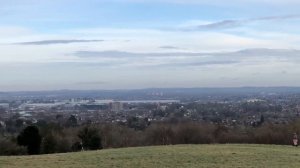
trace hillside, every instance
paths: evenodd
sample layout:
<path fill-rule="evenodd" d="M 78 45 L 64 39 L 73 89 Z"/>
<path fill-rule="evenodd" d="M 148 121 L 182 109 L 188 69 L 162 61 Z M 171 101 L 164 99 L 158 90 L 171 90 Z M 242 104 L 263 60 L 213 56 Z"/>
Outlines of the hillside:
<path fill-rule="evenodd" d="M 291 146 L 259 145 L 177 145 L 173 146 L 140 147 L 136 148 L 110 149 L 106 150 L 72 153 L 34 156 L 0 157 L 0 167 L 11 168 L 40 168 L 102 168 L 121 167 L 130 168 L 135 167 L 139 168 L 166 167 L 186 167 L 190 168 L 203 167 L 267 167 L 277 168 L 286 167 L 300 167 L 300 148 L 296 148 Z"/>

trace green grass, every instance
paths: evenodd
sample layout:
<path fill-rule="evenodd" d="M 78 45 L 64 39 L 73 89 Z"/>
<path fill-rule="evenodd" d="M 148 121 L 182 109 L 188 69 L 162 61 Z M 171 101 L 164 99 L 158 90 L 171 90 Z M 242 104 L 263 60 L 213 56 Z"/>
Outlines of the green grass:
<path fill-rule="evenodd" d="M 300 168 L 300 148 L 289 146 L 263 145 L 231 145 L 183 145 L 167 146 L 145 147 L 132 148 L 114 149 L 95 151 L 48 155 L 32 156 L 24 156 L 0 157 L 0 168 L 82 168 L 116 168 L 120 167 L 129 168 L 157 168 L 161 167 L 166 168 L 179 168 L 186 167 L 190 168 L 209 167 L 220 167 L 224 168 L 228 167 L 232 168 L 233 167 L 254 167 L 252 168 L 263 167 L 280 168 L 284 167 L 293 168 Z"/>

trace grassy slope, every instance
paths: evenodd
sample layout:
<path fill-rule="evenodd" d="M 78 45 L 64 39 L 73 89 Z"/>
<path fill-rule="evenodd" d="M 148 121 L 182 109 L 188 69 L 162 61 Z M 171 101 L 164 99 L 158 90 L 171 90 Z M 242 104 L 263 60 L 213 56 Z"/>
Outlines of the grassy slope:
<path fill-rule="evenodd" d="M 113 149 L 97 151 L 60 154 L 35 156 L 5 157 L 0 157 L 0 168 L 20 168 L 18 167 L 27 168 L 37 167 L 46 168 L 109 168 L 114 167 L 136 168 L 172 167 L 170 168 L 181 167 L 195 168 L 198 167 L 220 167 L 224 168 L 229 167 L 273 167 L 271 168 L 282 167 L 300 167 L 300 148 L 288 146 L 260 145 L 177 145 L 175 146 L 140 147 L 136 148 Z"/>

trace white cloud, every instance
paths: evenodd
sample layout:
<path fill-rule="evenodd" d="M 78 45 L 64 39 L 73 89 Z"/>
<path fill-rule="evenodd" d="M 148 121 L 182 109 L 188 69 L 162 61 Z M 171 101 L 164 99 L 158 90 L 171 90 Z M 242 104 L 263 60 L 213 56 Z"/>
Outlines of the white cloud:
<path fill-rule="evenodd" d="M 177 46 L 178 48 L 175 52 L 207 52 L 230 51 L 252 48 L 292 48 L 297 49 L 298 44 L 294 42 L 300 42 L 300 37 L 292 34 L 285 34 L 274 32 L 264 32 L 248 30 L 247 33 L 252 36 L 243 36 L 231 34 L 224 32 L 188 32 L 166 31 L 147 29 L 105 29 L 101 28 L 73 30 L 66 31 L 59 34 L 49 34 L 33 32 L 25 28 L 19 28 L 9 29 L 0 27 L 0 47 L 2 54 L 0 57 L 0 62 L 68 62 L 73 61 L 77 62 L 81 60 L 66 54 L 82 50 L 83 51 L 101 51 L 116 50 L 130 52 L 149 52 L 166 52 L 168 51 L 159 47 L 162 46 Z M 70 43 L 46 45 L 13 45 L 13 43 L 21 43 L 31 41 L 51 41 L 54 39 L 62 39 L 66 40 L 79 39 L 91 40 L 96 39 L 103 39 L 104 41 L 84 43 Z"/>
<path fill-rule="evenodd" d="M 158 87 L 195 87 L 218 86 L 243 86 L 250 85 L 254 86 L 281 85 L 293 84 L 300 85 L 300 81 L 294 79 L 300 75 L 299 60 L 294 60 L 297 55 L 290 57 L 285 50 L 278 56 L 265 51 L 258 54 L 244 54 L 215 55 L 209 54 L 199 57 L 193 57 L 186 55 L 171 57 L 154 57 L 150 55 L 137 58 L 128 57 L 115 59 L 110 57 L 88 58 L 79 57 L 71 54 L 77 51 L 98 51 L 117 50 L 132 53 L 167 53 L 171 51 L 159 47 L 162 46 L 173 46 L 180 47 L 175 52 L 215 52 L 234 51 L 249 48 L 296 48 L 295 42 L 300 41 L 300 37 L 292 34 L 284 33 L 247 30 L 247 35 L 236 35 L 223 32 L 182 32 L 145 29 L 105 29 L 101 28 L 73 30 L 66 30 L 57 34 L 38 33 L 25 28 L 5 29 L 0 27 L 0 48 L 1 52 L 0 61 L 0 87 L 4 90 L 32 90 L 55 89 L 104 89 Z M 52 39 L 103 39 L 103 42 L 58 44 L 46 45 L 11 45 L 18 42 L 51 40 Z M 98 85 L 90 85 L 96 81 L 106 81 Z M 269 57 L 263 55 L 274 55 Z M 282 74 L 283 70 L 287 73 Z"/>

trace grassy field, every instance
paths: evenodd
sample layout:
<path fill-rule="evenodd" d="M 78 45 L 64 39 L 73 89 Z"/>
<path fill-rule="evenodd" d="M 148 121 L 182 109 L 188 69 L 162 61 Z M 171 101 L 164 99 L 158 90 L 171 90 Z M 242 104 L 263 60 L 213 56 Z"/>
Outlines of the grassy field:
<path fill-rule="evenodd" d="M 156 168 L 160 167 L 167 168 L 186 167 L 190 168 L 209 167 L 220 167 L 224 168 L 229 167 L 251 167 L 255 168 L 260 167 L 266 167 L 279 168 L 286 167 L 290 168 L 295 167 L 300 168 L 300 148 L 289 146 L 261 145 L 177 145 L 175 146 L 165 146 L 147 147 L 112 149 L 96 151 L 60 154 L 33 156 L 0 157 L 0 168 L 82 168 L 111 168 L 115 167 L 134 168 Z"/>

